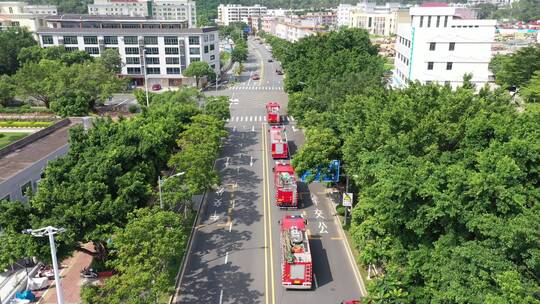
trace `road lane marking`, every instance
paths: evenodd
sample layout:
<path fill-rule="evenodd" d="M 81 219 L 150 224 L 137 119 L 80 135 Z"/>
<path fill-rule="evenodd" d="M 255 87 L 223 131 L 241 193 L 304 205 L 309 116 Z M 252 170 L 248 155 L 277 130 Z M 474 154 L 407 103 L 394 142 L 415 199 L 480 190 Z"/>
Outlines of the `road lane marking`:
<path fill-rule="evenodd" d="M 341 237 L 331 237 L 332 240 L 343 240 L 343 238 Z"/>
<path fill-rule="evenodd" d="M 266 179 L 264 175 L 266 163 L 265 161 L 265 155 L 266 151 L 265 144 L 266 144 L 265 139 L 265 131 L 264 124 L 261 124 L 261 139 L 263 147 L 261 150 L 262 151 L 263 169 L 263 208 L 264 242 L 264 248 L 265 248 L 264 252 L 265 268 L 264 267 L 265 275 L 265 303 L 267 304 L 269 303 L 268 282 L 268 252 L 267 229 L 266 206 Z"/>
<path fill-rule="evenodd" d="M 226 254 L 224 264 L 227 264 L 228 262 L 228 258 L 229 254 L 227 251 Z"/>
<path fill-rule="evenodd" d="M 264 129 L 263 133 L 264 135 L 264 144 L 265 166 L 264 178 L 267 180 L 267 201 L 266 199 L 268 214 L 269 245 L 270 257 L 270 273 L 271 283 L 272 299 L 271 303 L 275 304 L 275 281 L 272 250 L 273 249 L 272 236 L 272 225 L 271 206 L 270 187 L 269 182 L 270 184 L 270 178 L 268 164 L 268 153 L 266 153 L 268 146 L 267 142 L 266 125 L 264 125 Z"/>
<path fill-rule="evenodd" d="M 221 289 L 220 293 L 219 304 L 222 304 L 223 298 L 223 289 Z"/>
<path fill-rule="evenodd" d="M 252 127 L 251 131 L 254 132 L 255 131 L 255 127 L 253 124 Z"/>
<path fill-rule="evenodd" d="M 229 223 L 229 227 L 228 231 L 231 232 L 232 230 L 232 219 Z"/>
<path fill-rule="evenodd" d="M 316 289 L 318 288 L 318 284 L 316 276 L 314 272 L 313 273 L 313 277 Z"/>

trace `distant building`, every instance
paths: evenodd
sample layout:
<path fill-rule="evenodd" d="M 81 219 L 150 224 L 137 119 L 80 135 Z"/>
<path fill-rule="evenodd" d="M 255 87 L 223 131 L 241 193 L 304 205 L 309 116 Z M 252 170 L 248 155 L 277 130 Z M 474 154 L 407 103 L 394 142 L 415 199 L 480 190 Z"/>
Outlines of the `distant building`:
<path fill-rule="evenodd" d="M 228 25 L 235 22 L 246 22 L 247 24 L 249 18 L 266 16 L 267 11 L 267 7 L 258 5 L 250 6 L 244 6 L 236 4 L 229 4 L 225 5 L 221 3 L 218 7 L 218 16 L 217 23 L 221 25 Z"/>
<path fill-rule="evenodd" d="M 287 17 L 261 17 L 261 29 L 266 32 L 273 35 L 291 42 L 295 42 L 302 38 L 318 33 L 327 32 L 329 28 L 335 21 L 335 17 L 322 18 L 322 15 L 316 14 L 312 15 L 307 15 L 297 16 L 295 15 Z M 328 24 L 324 24 L 323 22 L 328 22 Z"/>
<path fill-rule="evenodd" d="M 482 4 L 491 4 L 499 6 L 503 6 L 512 4 L 512 3 L 518 1 L 516 0 L 467 0 L 467 5 L 472 6 Z"/>
<path fill-rule="evenodd" d="M 159 20 L 175 20 L 188 21 L 189 27 L 196 27 L 196 5 L 195 1 L 187 0 L 95 0 L 93 4 L 88 4 L 88 12 L 92 15 L 119 16 L 148 17 Z"/>
<path fill-rule="evenodd" d="M 394 35 L 396 32 L 397 24 L 409 22 L 410 17 L 408 8 L 401 8 L 399 4 L 388 3 L 383 6 L 373 6 L 357 8 L 351 10 L 349 16 L 349 22 L 348 27 L 366 29 L 370 34 L 384 36 Z"/>
<path fill-rule="evenodd" d="M 57 14 L 57 10 L 56 6 L 50 5 L 29 5 L 24 2 L 0 2 L 0 31 L 12 27 L 26 27 L 29 31 L 34 32 L 44 24 L 40 21 L 40 17 L 48 15 L 53 15 Z"/>
<path fill-rule="evenodd" d="M 46 26 L 38 30 L 40 46 L 44 47 L 63 45 L 68 50 L 83 50 L 94 56 L 99 56 L 104 50 L 109 48 L 118 50 L 123 63 L 121 75 L 132 78 L 137 85 L 144 85 L 145 75 L 148 80 L 148 86 L 158 84 L 164 87 L 174 87 L 187 84 L 193 84 L 193 79 L 184 77 L 182 73 L 191 62 L 198 61 L 206 61 L 216 73 L 220 72 L 218 27 L 188 28 L 188 21 L 164 20 L 151 20 L 144 17 L 74 15 L 60 15 L 45 18 Z"/>
<path fill-rule="evenodd" d="M 395 69 L 393 73 L 393 86 L 397 87 L 406 85 L 408 81 L 413 81 L 417 80 L 423 83 L 436 82 L 442 84 L 450 84 L 453 88 L 462 84 L 464 74 L 472 74 L 472 82 L 481 86 L 491 81 L 491 74 L 488 68 L 492 55 L 491 49 L 494 42 L 496 20 L 477 20 L 473 11 L 467 9 L 447 6 L 443 4 L 434 5 L 415 7 L 410 8 L 411 23 L 398 25 L 395 47 Z"/>

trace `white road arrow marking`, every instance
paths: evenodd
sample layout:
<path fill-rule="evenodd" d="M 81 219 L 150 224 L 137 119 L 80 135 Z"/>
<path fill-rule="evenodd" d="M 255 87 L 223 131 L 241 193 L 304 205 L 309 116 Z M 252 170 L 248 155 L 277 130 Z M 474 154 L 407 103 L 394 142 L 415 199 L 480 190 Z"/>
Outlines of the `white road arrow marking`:
<path fill-rule="evenodd" d="M 214 211 L 214 213 L 211 217 L 210 215 L 210 220 L 215 221 L 216 221 L 220 218 L 219 217 L 216 213 L 216 211 Z"/>
<path fill-rule="evenodd" d="M 216 198 L 213 203 L 214 206 L 216 207 L 220 207 L 222 203 L 222 202 L 221 198 Z"/>
<path fill-rule="evenodd" d="M 297 132 L 299 130 L 294 126 L 292 126 L 292 128 L 293 132 Z"/>

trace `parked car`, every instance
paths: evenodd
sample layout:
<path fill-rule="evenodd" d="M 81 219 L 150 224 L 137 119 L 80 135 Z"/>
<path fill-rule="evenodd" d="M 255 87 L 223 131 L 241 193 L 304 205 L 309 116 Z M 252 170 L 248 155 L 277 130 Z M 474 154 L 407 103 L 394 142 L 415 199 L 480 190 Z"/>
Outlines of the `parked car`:
<path fill-rule="evenodd" d="M 283 71 L 278 69 L 277 68 L 276 73 L 279 75 L 283 75 Z"/>
<path fill-rule="evenodd" d="M 257 74 L 253 74 L 252 76 L 252 80 L 259 80 L 260 78 L 261 77 Z"/>
<path fill-rule="evenodd" d="M 159 84 L 153 84 L 155 85 L 151 85 L 153 86 L 151 87 L 153 91 L 158 91 L 162 89 L 161 85 Z"/>
<path fill-rule="evenodd" d="M 267 62 L 273 62 L 273 59 L 271 58 L 267 60 L 269 61 Z"/>

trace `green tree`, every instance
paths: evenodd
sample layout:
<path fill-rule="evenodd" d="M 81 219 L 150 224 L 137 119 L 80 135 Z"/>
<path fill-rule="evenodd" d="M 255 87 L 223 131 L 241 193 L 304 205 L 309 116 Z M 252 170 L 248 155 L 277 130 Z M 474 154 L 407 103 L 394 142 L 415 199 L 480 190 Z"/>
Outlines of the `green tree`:
<path fill-rule="evenodd" d="M 160 303 L 162 298 L 173 292 L 178 264 L 185 250 L 188 234 L 183 221 L 176 213 L 167 211 L 160 211 L 156 209 L 141 208 L 130 215 L 128 223 L 125 228 L 117 230 L 112 241 L 117 258 L 109 264 L 121 273 L 107 280 L 103 287 L 91 288 L 83 293 L 83 303 Z"/>
<path fill-rule="evenodd" d="M 248 52 L 247 47 L 243 44 L 239 44 L 235 46 L 231 53 L 231 59 L 234 63 L 235 62 L 241 63 L 246 61 L 247 60 Z"/>
<path fill-rule="evenodd" d="M 190 65 L 183 71 L 183 75 L 189 77 L 194 77 L 196 81 L 196 87 L 199 87 L 199 82 L 202 77 L 206 77 L 209 78 L 215 76 L 215 73 L 211 67 L 206 62 L 202 61 L 191 62 Z"/>
<path fill-rule="evenodd" d="M 98 59 L 98 62 L 102 64 L 105 67 L 114 73 L 117 74 L 121 73 L 122 66 L 123 64 L 119 53 L 118 50 L 114 49 L 106 49 L 101 55 Z"/>
<path fill-rule="evenodd" d="M 528 82 L 536 71 L 540 69 L 540 44 L 535 45 L 537 46 L 525 47 L 520 49 L 511 55 L 501 56 L 495 56 L 490 65 L 490 67 L 495 74 L 495 79 L 496 83 L 506 88 L 514 85 L 519 87 Z"/>
<path fill-rule="evenodd" d="M 540 70 L 537 70 L 532 77 L 522 88 L 520 92 L 520 95 L 528 102 L 540 102 Z"/>
<path fill-rule="evenodd" d="M 205 108 L 206 114 L 211 115 L 222 121 L 230 118 L 230 113 L 228 97 L 226 96 L 218 96 L 216 97 L 208 97 L 205 104 Z"/>
<path fill-rule="evenodd" d="M 78 63 L 82 63 L 87 61 L 91 61 L 94 59 L 87 52 L 78 50 L 79 51 L 67 51 L 64 46 L 55 46 L 43 48 L 38 45 L 34 45 L 34 46 L 22 48 L 17 57 L 19 62 L 22 64 L 31 63 L 39 63 L 43 59 L 53 60 L 60 61 L 66 65 L 70 65 Z"/>
<path fill-rule="evenodd" d="M 12 102 L 15 95 L 15 87 L 10 77 L 6 75 L 1 75 L 0 78 L 0 106 L 6 106 L 10 104 Z"/>
<path fill-rule="evenodd" d="M 340 141 L 334 132 L 330 129 L 319 129 L 311 128 L 306 133 L 306 144 L 300 148 L 300 150 L 292 157 L 292 164 L 300 176 L 307 171 L 315 172 L 319 169 L 323 172 L 325 171 L 332 160 L 340 159 L 339 151 Z"/>
<path fill-rule="evenodd" d="M 14 27 L 0 32 L 0 74 L 6 74 L 10 75 L 15 73 L 19 67 L 21 63 L 17 60 L 17 56 L 21 49 L 37 44 L 30 32 L 23 28 Z"/>

